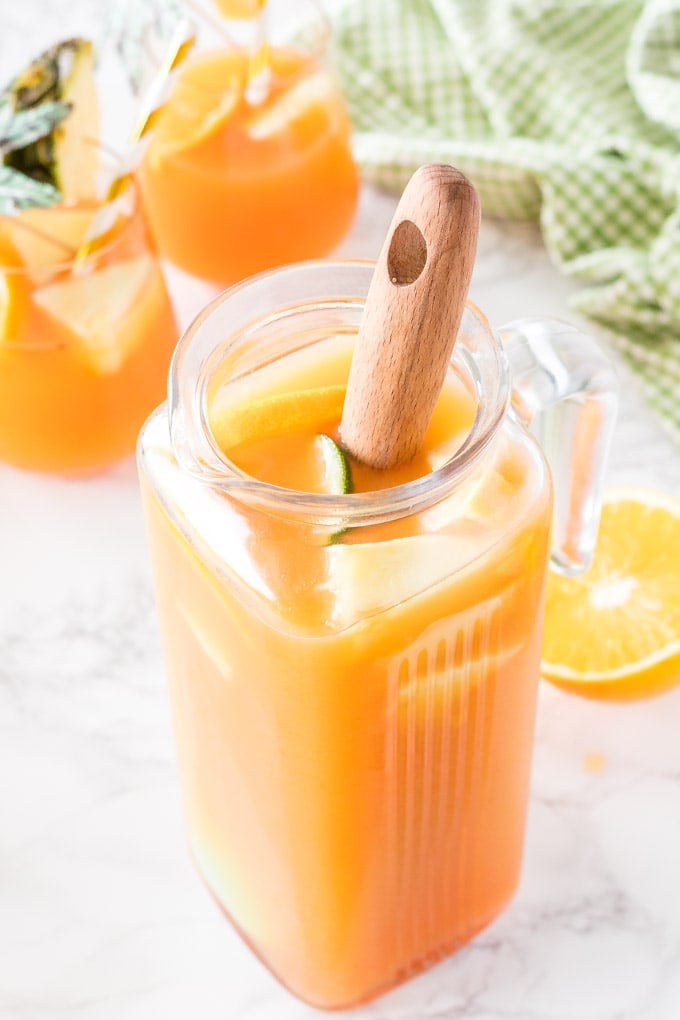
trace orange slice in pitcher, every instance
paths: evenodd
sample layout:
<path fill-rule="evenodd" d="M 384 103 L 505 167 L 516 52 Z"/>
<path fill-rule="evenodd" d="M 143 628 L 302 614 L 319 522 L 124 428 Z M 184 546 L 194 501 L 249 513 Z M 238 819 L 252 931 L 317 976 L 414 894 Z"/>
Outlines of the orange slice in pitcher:
<path fill-rule="evenodd" d="M 269 104 L 263 104 L 262 109 L 254 113 L 250 118 L 247 125 L 248 134 L 254 141 L 262 141 L 285 134 L 286 131 L 297 130 L 303 131 L 307 127 L 306 137 L 312 138 L 317 130 L 322 130 L 323 122 L 327 120 L 330 104 L 336 96 L 336 89 L 330 77 L 325 71 L 321 70 L 303 77 Z"/>
<path fill-rule="evenodd" d="M 225 402 L 218 412 L 210 417 L 210 426 L 217 443 L 225 453 L 245 442 L 278 436 L 286 433 L 309 429 L 317 431 L 320 424 L 336 422 L 341 416 L 346 389 L 345 384 L 334 385 L 267 396 L 245 403 L 232 404 Z"/>
<path fill-rule="evenodd" d="M 242 74 L 239 70 L 238 62 L 234 60 L 232 68 L 225 65 L 224 54 L 204 55 L 194 59 L 190 57 L 183 66 L 172 92 L 165 104 L 159 109 L 151 135 L 150 158 L 156 162 L 189 149 L 204 141 L 217 131 L 231 115 L 239 102 L 243 88 Z"/>
<path fill-rule="evenodd" d="M 680 683 L 680 501 L 665 494 L 645 489 L 621 489 L 609 491 L 604 503 L 597 546 L 591 567 L 581 576 L 568 578 L 551 573 L 548 583 L 542 671 L 544 677 L 564 689 L 593 698 L 624 700 L 650 696 Z"/>

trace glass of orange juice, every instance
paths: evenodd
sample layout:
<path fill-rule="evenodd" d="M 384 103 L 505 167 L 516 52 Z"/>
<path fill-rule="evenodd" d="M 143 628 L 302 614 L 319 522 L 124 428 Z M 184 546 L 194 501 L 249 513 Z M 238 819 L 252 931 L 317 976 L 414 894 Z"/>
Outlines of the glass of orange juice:
<path fill-rule="evenodd" d="M 140 437 L 139 460 L 190 841 L 196 864 L 220 906 L 271 971 L 295 994 L 316 1006 L 339 1009 L 372 998 L 464 944 L 496 916 L 513 894 L 520 874 L 541 644 L 544 582 L 553 530 L 554 560 L 565 570 L 579 570 L 593 546 L 603 463 L 616 406 L 612 369 L 587 338 L 564 324 L 527 321 L 507 327 L 504 344 L 478 308 L 467 306 L 445 382 L 419 455 L 403 468 L 378 473 L 351 461 L 337 440 L 351 354 L 372 272 L 370 263 L 315 263 L 281 268 L 225 292 L 200 315 L 179 343 L 170 380 L 169 401 L 149 419 Z M 525 426 L 532 420 L 560 467 L 553 484 L 542 448 Z"/>
<path fill-rule="evenodd" d="M 177 338 L 175 320 L 154 246 L 147 230 L 137 189 L 132 184 L 118 205 L 115 231 L 105 244 L 82 261 L 75 258 L 99 206 L 96 195 L 50 206 L 24 209 L 13 215 L 0 215 L 0 460 L 20 468 L 65 474 L 93 473 L 133 452 L 139 428 L 163 394 L 170 357 Z M 101 149 L 100 160 L 107 180 L 106 164 L 113 160 Z"/>
<path fill-rule="evenodd" d="M 184 271 L 220 285 L 230 284 L 255 272 L 284 263 L 326 255 L 341 239 L 353 220 L 359 182 L 350 144 L 350 126 L 344 100 L 327 66 L 328 25 L 317 3 L 307 0 L 291 9 L 285 0 L 269 0 L 261 16 L 266 19 L 266 44 L 257 41 L 253 22 L 216 17 L 197 23 L 197 47 L 177 71 L 177 79 L 153 129 L 140 177 L 150 220 L 162 253 Z"/>

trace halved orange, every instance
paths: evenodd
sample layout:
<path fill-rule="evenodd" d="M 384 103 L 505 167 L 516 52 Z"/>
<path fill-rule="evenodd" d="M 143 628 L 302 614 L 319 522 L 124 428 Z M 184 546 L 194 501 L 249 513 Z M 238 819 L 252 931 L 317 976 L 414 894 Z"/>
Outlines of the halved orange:
<path fill-rule="evenodd" d="M 680 683 L 680 501 L 664 493 L 642 488 L 611 489 L 605 496 L 595 556 L 589 569 L 579 577 L 548 576 L 542 675 L 560 687 L 588 697 L 616 700 L 627 700 L 651 696 Z"/>

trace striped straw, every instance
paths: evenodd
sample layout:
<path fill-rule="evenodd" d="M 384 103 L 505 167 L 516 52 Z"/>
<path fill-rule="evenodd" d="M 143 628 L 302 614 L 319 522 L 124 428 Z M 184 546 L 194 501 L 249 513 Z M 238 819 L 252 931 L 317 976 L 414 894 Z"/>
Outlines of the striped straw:
<path fill-rule="evenodd" d="M 135 126 L 130 136 L 126 150 L 117 167 L 103 200 L 75 256 L 74 272 L 82 272 L 88 257 L 105 246 L 115 233 L 118 216 L 117 202 L 131 184 L 135 170 L 140 162 L 146 143 L 147 137 L 167 99 L 172 72 L 184 61 L 195 43 L 195 35 L 192 23 L 182 18 L 176 25 L 168 42 L 162 61 L 145 97 Z"/>
<path fill-rule="evenodd" d="M 267 28 L 267 0 L 255 0 L 256 10 L 255 19 L 255 40 L 249 58 L 245 91 L 245 97 L 247 102 L 252 105 L 258 105 L 263 102 L 268 94 L 271 74 L 270 63 L 270 51 Z"/>

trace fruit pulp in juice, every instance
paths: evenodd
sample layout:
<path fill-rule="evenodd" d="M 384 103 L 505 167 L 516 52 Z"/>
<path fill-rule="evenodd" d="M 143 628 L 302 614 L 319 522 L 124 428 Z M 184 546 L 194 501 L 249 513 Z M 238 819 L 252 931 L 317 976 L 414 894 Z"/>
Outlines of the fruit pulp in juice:
<path fill-rule="evenodd" d="M 99 469 L 132 452 L 143 420 L 163 396 L 170 357 L 177 338 L 176 325 L 160 268 L 139 215 L 135 213 L 81 274 L 75 272 L 73 257 L 95 212 L 94 204 L 79 204 L 27 209 L 12 217 L 0 216 L 0 460 L 19 467 L 61 473 L 78 473 Z"/>
<path fill-rule="evenodd" d="M 184 475 L 170 453 L 165 416 L 157 415 L 146 427 L 141 446 L 141 470 L 190 839 L 198 866 L 218 901 L 262 960 L 296 995 L 320 1007 L 341 1008 L 370 998 L 457 948 L 493 919 L 515 890 L 521 859 L 538 670 L 551 492 L 542 458 L 533 441 L 509 422 L 472 476 L 432 506 L 390 521 L 357 526 L 313 525 L 257 508 Z M 289 355 L 234 383 L 217 387 L 210 407 L 215 434 L 224 434 L 251 407 L 250 426 L 273 432 L 270 397 L 289 391 L 319 394 L 319 419 L 292 433 L 253 438 L 228 451 L 235 464 L 273 482 L 319 490 L 317 433 L 334 429 L 323 394 L 347 380 L 342 337 Z M 354 471 L 356 487 L 392 486 L 410 473 L 438 468 L 460 444 L 474 417 L 474 400 L 462 379 L 450 372 L 417 463 L 395 474 Z"/>
<path fill-rule="evenodd" d="M 155 126 L 140 175 L 148 211 L 161 251 L 178 266 L 192 274 L 220 284 L 228 284 L 275 265 L 325 255 L 338 243 L 352 222 L 359 182 L 350 147 L 350 126 L 342 97 L 329 76 L 313 58 L 292 49 L 270 48 L 271 83 L 266 98 L 254 105 L 246 98 L 247 55 L 236 50 L 206 51 L 188 58 L 179 71 L 179 80 Z"/>

